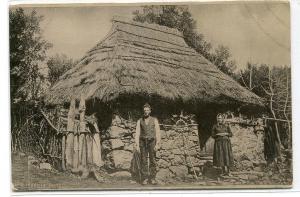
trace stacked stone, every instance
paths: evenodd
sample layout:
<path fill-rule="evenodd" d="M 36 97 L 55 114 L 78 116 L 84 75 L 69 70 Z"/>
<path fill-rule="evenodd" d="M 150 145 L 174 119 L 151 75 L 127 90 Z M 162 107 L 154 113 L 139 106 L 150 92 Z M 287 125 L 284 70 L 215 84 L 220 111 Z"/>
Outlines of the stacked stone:
<path fill-rule="evenodd" d="M 264 156 L 264 152 L 263 139 L 256 135 L 253 130 L 253 127 L 242 127 L 238 125 L 233 125 L 235 126 L 231 126 L 232 130 L 233 136 L 231 139 L 232 148 L 235 161 L 235 165 L 238 171 L 239 170 L 252 170 L 256 167 L 261 166 L 265 164 Z"/>
<path fill-rule="evenodd" d="M 102 142 L 102 146 L 104 153 L 104 158 L 106 165 L 107 168 L 109 168 L 114 171 L 127 171 L 129 170 L 133 152 L 134 142 L 133 134 L 134 129 L 130 128 L 127 128 L 123 125 L 112 125 L 106 132 L 106 138 L 104 138 Z"/>
<path fill-rule="evenodd" d="M 161 149 L 156 153 L 157 167 L 157 178 L 159 181 L 166 182 L 170 180 L 170 178 L 175 179 L 181 179 L 192 178 L 196 175 L 199 176 L 201 167 L 204 162 L 200 160 L 198 131 L 196 126 L 192 127 L 180 130 L 176 130 L 175 127 L 169 128 L 161 128 Z M 130 126 L 114 122 L 112 126 L 106 132 L 102 137 L 102 147 L 104 159 L 107 167 L 114 171 L 129 171 L 134 148 L 135 124 L 131 122 Z"/>
<path fill-rule="evenodd" d="M 192 128 L 182 129 L 181 130 L 175 129 L 167 129 L 161 130 L 161 138 L 162 138 L 160 151 L 158 151 L 156 155 L 157 159 L 157 165 L 158 169 L 157 178 L 160 181 L 167 182 L 173 179 L 181 179 L 192 178 L 195 176 L 199 176 L 200 172 L 200 168 L 202 164 L 200 158 L 199 149 L 200 151 L 198 133 L 197 127 Z"/>

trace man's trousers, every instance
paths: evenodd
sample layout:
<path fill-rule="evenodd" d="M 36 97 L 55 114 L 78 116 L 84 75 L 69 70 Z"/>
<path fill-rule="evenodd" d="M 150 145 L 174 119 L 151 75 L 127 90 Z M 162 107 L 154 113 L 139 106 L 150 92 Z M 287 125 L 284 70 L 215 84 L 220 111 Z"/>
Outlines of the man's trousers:
<path fill-rule="evenodd" d="M 140 144 L 139 142 L 141 157 L 141 169 L 142 179 L 144 180 L 148 178 L 148 180 L 155 179 L 156 173 L 156 160 L 155 156 L 156 156 L 154 149 L 154 148 L 156 144 L 156 140 L 153 138 L 148 139 L 146 138 L 140 138 Z M 149 166 L 148 163 L 148 156 L 149 158 Z"/>

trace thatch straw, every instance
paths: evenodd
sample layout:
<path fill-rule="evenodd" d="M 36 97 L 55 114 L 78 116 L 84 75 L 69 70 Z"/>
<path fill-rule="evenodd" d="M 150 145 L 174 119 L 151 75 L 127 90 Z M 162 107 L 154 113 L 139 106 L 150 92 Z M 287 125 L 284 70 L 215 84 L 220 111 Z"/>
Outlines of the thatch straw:
<path fill-rule="evenodd" d="M 240 85 L 230 77 L 218 70 L 216 66 L 211 63 L 186 44 L 181 33 L 176 30 L 156 25 L 133 22 L 115 17 L 110 33 L 84 56 L 78 64 L 64 74 L 60 79 L 51 89 L 47 95 L 46 99 L 48 103 L 57 104 L 65 102 L 69 102 L 72 97 L 79 99 L 81 95 L 85 95 L 86 99 L 97 98 L 103 102 L 107 102 L 116 98 L 120 95 L 128 94 L 132 95 L 137 94 L 156 95 L 168 99 L 180 99 L 184 101 L 217 102 L 219 97 L 228 97 L 228 100 L 236 100 L 237 102 L 261 105 L 260 98 Z"/>

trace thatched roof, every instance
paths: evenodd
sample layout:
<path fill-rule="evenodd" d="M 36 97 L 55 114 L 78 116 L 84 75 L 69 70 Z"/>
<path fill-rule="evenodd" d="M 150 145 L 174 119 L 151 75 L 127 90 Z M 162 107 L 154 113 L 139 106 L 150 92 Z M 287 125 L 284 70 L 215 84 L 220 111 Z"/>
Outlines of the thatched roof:
<path fill-rule="evenodd" d="M 84 95 L 86 99 L 97 98 L 104 102 L 112 101 L 122 95 L 132 95 L 137 94 L 157 96 L 168 99 L 174 100 L 179 99 L 183 101 L 218 102 L 218 98 L 227 98 L 238 102 L 256 104 L 261 105 L 260 98 L 240 85 L 230 77 L 223 73 L 214 65 L 186 44 L 181 33 L 177 30 L 153 24 L 147 24 L 135 22 L 125 19 L 121 19 L 117 17 L 112 20 L 113 24 L 111 30 L 105 38 L 89 51 L 85 55 L 78 64 L 61 76 L 58 82 L 52 87 L 47 95 L 46 100 L 52 104 L 57 104 L 70 101 L 73 95 L 79 100 L 80 95 Z"/>

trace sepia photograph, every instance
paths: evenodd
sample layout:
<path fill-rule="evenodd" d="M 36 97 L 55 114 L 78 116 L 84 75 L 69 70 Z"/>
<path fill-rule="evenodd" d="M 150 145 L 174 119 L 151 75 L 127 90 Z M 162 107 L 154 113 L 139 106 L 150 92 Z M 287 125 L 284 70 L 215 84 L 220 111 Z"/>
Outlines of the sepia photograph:
<path fill-rule="evenodd" d="M 45 191 L 177 190 L 264 189 L 283 189 L 292 188 L 293 182 L 292 111 L 290 13 L 290 1 L 207 1 L 155 3 L 136 3 L 26 4 L 14 4 L 9 6 L 9 43 L 11 172 L 12 192 Z"/>

